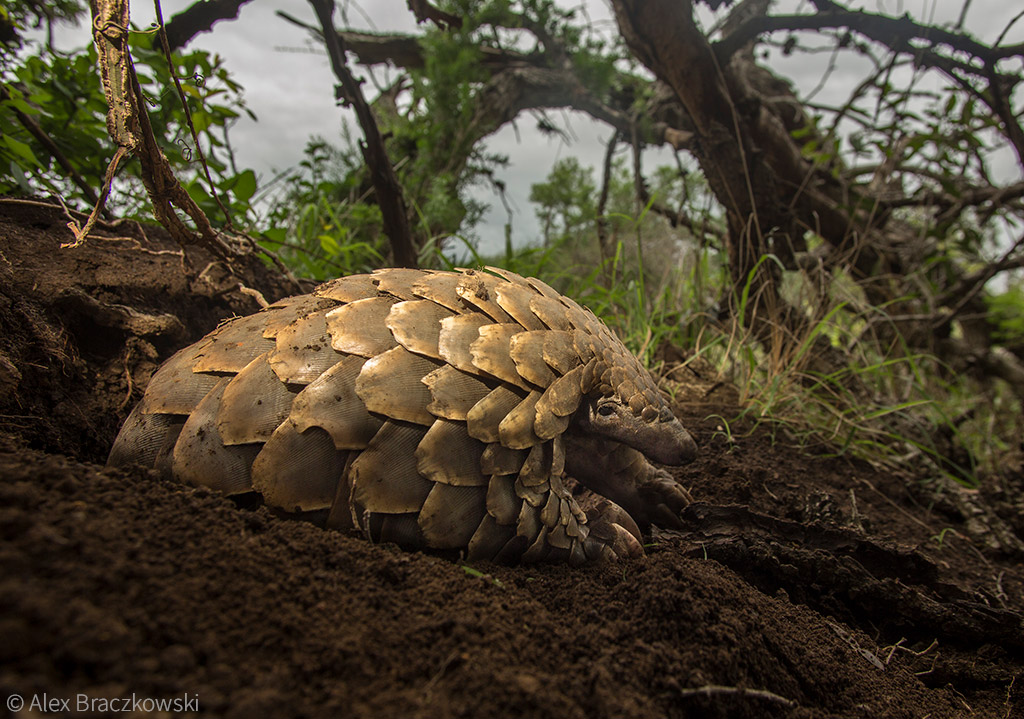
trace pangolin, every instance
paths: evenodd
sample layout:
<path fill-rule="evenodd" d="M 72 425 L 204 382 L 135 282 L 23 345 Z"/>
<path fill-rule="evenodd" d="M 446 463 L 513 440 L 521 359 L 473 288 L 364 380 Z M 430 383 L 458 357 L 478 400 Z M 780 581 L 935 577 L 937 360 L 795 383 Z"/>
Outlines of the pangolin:
<path fill-rule="evenodd" d="M 195 344 L 179 351 L 160 367 L 121 430 L 109 455 L 108 465 L 143 464 L 179 480 L 236 495 L 258 494 L 268 506 L 330 528 L 359 531 L 371 540 L 414 549 L 463 551 L 469 560 L 582 562 L 641 554 L 640 528 L 674 523 L 689 497 L 668 473 L 647 461 L 678 466 L 694 459 L 695 443 L 669 408 L 648 372 L 596 315 L 538 280 L 495 268 L 451 272 L 394 268 L 332 280 L 310 294 L 284 299 L 255 314 L 228 320 Z"/>

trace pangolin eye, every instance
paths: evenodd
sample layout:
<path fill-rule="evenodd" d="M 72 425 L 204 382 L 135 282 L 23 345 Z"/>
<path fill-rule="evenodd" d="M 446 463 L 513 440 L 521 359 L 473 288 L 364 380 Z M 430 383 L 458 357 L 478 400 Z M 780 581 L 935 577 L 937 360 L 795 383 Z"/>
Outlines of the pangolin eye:
<path fill-rule="evenodd" d="M 605 404 L 597 407 L 597 413 L 602 416 L 611 416 L 614 412 L 614 407 L 609 404 Z"/>

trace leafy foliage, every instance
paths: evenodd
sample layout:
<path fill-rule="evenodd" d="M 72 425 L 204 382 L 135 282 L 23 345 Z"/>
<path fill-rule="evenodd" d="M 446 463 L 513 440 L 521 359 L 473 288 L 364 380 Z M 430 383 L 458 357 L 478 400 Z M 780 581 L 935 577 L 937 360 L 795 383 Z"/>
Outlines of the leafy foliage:
<path fill-rule="evenodd" d="M 376 206 L 361 201 L 361 186 L 356 182 L 361 176 L 361 166 L 356 165 L 354 147 L 343 153 L 324 140 L 318 138 L 309 142 L 298 170 L 285 177 L 285 187 L 274 200 L 268 219 L 269 228 L 261 233 L 262 242 L 274 249 L 282 260 L 304 276 L 319 279 L 367 271 L 384 263 L 380 210 Z"/>
<path fill-rule="evenodd" d="M 532 185 L 529 200 L 537 205 L 536 213 L 543 226 L 544 244 L 548 245 L 554 238 L 565 238 L 585 231 L 596 218 L 596 189 L 590 168 L 583 168 L 576 157 L 569 157 L 556 162 L 546 181 Z"/>
<path fill-rule="evenodd" d="M 1018 279 L 1001 293 L 989 295 L 986 298 L 992 321 L 998 329 L 997 336 L 1003 343 L 1017 347 L 1024 347 L 1024 281 Z"/>
<path fill-rule="evenodd" d="M 35 39 L 23 40 L 21 47 L 0 52 L 0 74 L 5 92 L 0 99 L 0 192 L 50 192 L 88 210 L 89 202 L 82 185 L 99 190 L 113 149 L 106 127 L 106 104 L 97 69 L 97 57 L 93 45 L 65 53 Z M 252 116 L 245 106 L 241 87 L 233 81 L 221 58 L 200 50 L 173 55 L 175 75 L 183 79 L 182 87 L 215 187 L 207 187 L 186 116 L 179 100 L 164 53 L 153 48 L 153 32 L 131 32 L 130 42 L 138 76 L 159 143 L 188 192 L 218 224 L 229 221 L 212 193 L 216 191 L 233 221 L 244 224 L 256 219 L 250 203 L 257 189 L 254 172 L 235 168 L 226 136 L 231 125 L 244 113 Z M 121 168 L 108 209 L 120 215 L 143 215 L 148 204 L 135 160 Z M 79 20 L 83 10 L 81 3 L 66 1 L 49 9 L 45 19 Z M 81 179 L 77 184 L 49 147 L 28 127 L 34 123 Z M 31 4 L 15 3 L 11 17 L 27 18 L 41 12 Z"/>

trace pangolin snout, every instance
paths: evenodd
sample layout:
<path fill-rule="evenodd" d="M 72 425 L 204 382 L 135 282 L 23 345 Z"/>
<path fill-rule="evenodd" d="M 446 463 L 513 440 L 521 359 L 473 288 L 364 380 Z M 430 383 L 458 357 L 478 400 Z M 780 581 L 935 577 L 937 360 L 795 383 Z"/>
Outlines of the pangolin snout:
<path fill-rule="evenodd" d="M 655 423 L 655 430 L 649 444 L 644 451 L 649 458 L 659 463 L 669 465 L 681 465 L 690 463 L 696 458 L 697 450 L 696 444 L 689 432 L 684 428 L 677 418 L 673 417 L 668 421 L 661 420 Z"/>
<path fill-rule="evenodd" d="M 649 421 L 634 415 L 628 406 L 613 395 L 589 400 L 583 410 L 576 415 L 576 422 L 583 430 L 623 443 L 641 452 L 650 459 L 660 464 L 673 465 L 687 464 L 695 459 L 697 450 L 694 440 L 676 417 L 666 407 Z"/>

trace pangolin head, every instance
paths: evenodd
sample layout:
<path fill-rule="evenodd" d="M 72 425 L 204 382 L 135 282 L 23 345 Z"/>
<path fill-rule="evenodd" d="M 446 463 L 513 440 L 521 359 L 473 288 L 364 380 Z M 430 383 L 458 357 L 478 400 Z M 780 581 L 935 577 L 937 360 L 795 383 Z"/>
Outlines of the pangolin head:
<path fill-rule="evenodd" d="M 576 425 L 583 430 L 627 445 L 641 452 L 657 463 L 670 465 L 680 465 L 692 462 L 696 455 L 696 444 L 691 436 L 674 415 L 650 375 L 633 355 L 619 343 L 610 343 L 590 361 L 582 383 L 585 396 L 575 417 Z"/>

